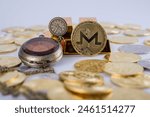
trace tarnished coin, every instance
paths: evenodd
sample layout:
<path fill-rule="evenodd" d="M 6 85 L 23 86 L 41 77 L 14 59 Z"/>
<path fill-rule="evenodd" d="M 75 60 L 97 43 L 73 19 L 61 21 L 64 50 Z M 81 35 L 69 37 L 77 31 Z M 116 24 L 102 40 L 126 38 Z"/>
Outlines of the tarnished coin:
<path fill-rule="evenodd" d="M 10 67 L 14 67 L 19 65 L 20 63 L 21 65 L 21 60 L 20 59 L 16 57 L 6 56 L 1 56 L 0 59 L 0 66 Z"/>
<path fill-rule="evenodd" d="M 145 30 L 126 30 L 125 32 L 124 30 L 124 35 L 136 37 L 140 36 L 138 37 L 143 36 L 149 36 L 150 34 L 150 32 L 149 32 Z"/>
<path fill-rule="evenodd" d="M 150 40 L 145 40 L 144 43 L 145 45 L 150 46 Z"/>
<path fill-rule="evenodd" d="M 74 66 L 77 70 L 81 71 L 85 71 L 90 72 L 98 73 L 102 72 L 104 65 L 108 62 L 106 60 L 102 60 L 93 59 L 89 60 L 82 60 L 74 64 Z"/>
<path fill-rule="evenodd" d="M 116 77 L 111 78 L 111 81 L 115 84 L 122 87 L 133 88 L 149 88 L 150 86 L 150 75 L 143 75 L 145 76 L 142 75 L 140 76 L 134 77 L 122 78 L 124 77 L 120 78 L 114 78 Z"/>
<path fill-rule="evenodd" d="M 141 45 L 123 45 L 125 46 L 120 46 L 119 49 L 119 51 L 124 52 L 132 53 L 139 54 L 146 54 L 150 52 L 150 47 L 149 46 Z"/>
<path fill-rule="evenodd" d="M 82 83 L 78 83 L 65 81 L 64 84 L 65 86 L 68 90 L 73 92 L 76 93 L 88 95 L 95 95 L 100 94 L 98 95 L 103 94 L 108 94 L 112 92 L 112 89 L 104 86 L 102 86 L 98 84 L 94 84 Z"/>
<path fill-rule="evenodd" d="M 141 57 L 139 55 L 131 53 L 121 52 L 113 52 L 108 54 L 107 54 L 103 57 L 106 59 L 112 62 L 137 62 L 141 60 Z"/>
<path fill-rule="evenodd" d="M 101 25 L 100 26 L 97 22 L 87 21 L 85 22 L 83 22 L 76 26 L 73 32 L 72 31 L 71 40 L 72 44 L 74 48 L 79 54 L 88 56 L 95 55 L 99 54 L 104 48 L 106 44 L 107 40 L 106 34 L 104 30 Z"/>
<path fill-rule="evenodd" d="M 119 34 L 121 31 L 117 29 L 113 28 L 105 28 L 106 33 L 109 35 L 115 34 Z"/>
<path fill-rule="evenodd" d="M 7 44 L 3 45 L 0 45 L 0 53 L 7 53 L 12 52 L 17 50 L 17 46 L 13 44 Z"/>
<path fill-rule="evenodd" d="M 120 44 L 130 44 L 138 42 L 138 38 L 134 37 L 120 36 L 111 36 L 113 37 L 109 37 L 110 42 Z"/>
<path fill-rule="evenodd" d="M 10 44 L 14 42 L 14 37 L 10 36 L 12 35 L 8 35 L 6 36 L 0 37 L 0 44 Z"/>
<path fill-rule="evenodd" d="M 50 22 L 48 28 L 49 26 L 49 31 L 54 35 L 58 36 L 62 36 L 66 33 L 68 29 L 66 21 L 62 18 L 60 17 L 57 17 L 53 18 Z"/>
<path fill-rule="evenodd" d="M 145 68 L 149 70 L 150 70 L 150 60 L 142 60 L 137 63 L 139 64 Z"/>
<path fill-rule="evenodd" d="M 26 75 L 22 73 L 18 72 L 16 73 L 18 74 L 17 77 L 14 77 L 10 79 L 5 83 L 7 87 L 12 87 L 18 85 L 22 83 L 26 80 Z"/>
<path fill-rule="evenodd" d="M 143 74 L 144 68 L 139 65 L 135 63 L 127 62 L 111 62 L 113 63 L 110 62 L 108 63 L 106 63 L 104 69 L 105 72 L 114 76 L 122 76 L 126 77 L 130 76 L 139 75 Z"/>
<path fill-rule="evenodd" d="M 92 84 L 93 83 L 98 83 L 99 85 L 103 85 L 104 84 L 103 77 L 98 74 L 99 73 L 94 73 L 82 71 L 64 71 L 66 72 L 61 72 L 59 75 L 61 80 L 65 81 L 76 82 L 85 83 L 83 82 L 90 83 Z"/>
<path fill-rule="evenodd" d="M 3 31 L 9 33 L 20 32 L 24 32 L 25 31 L 25 27 L 9 27 L 2 30 Z"/>

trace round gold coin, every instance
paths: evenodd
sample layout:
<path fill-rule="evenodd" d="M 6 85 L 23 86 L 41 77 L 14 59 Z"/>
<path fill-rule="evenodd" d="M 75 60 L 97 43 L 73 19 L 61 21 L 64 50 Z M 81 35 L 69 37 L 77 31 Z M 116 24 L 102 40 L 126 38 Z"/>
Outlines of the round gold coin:
<path fill-rule="evenodd" d="M 93 84 L 98 83 L 99 85 L 103 85 L 104 84 L 103 77 L 98 74 L 99 73 L 94 73 L 82 71 L 64 71 L 66 72 L 61 72 L 59 75 L 61 80 L 65 81 L 74 82 L 85 83 L 89 83 Z"/>
<path fill-rule="evenodd" d="M 141 25 L 135 24 L 125 24 L 123 25 L 117 25 L 117 28 L 124 30 L 141 30 L 142 26 L 141 28 Z"/>
<path fill-rule="evenodd" d="M 0 37 L 0 44 L 10 44 L 14 42 L 14 38 L 12 36 L 8 35 L 9 36 Z"/>
<path fill-rule="evenodd" d="M 120 36 L 111 36 L 113 37 L 109 37 L 109 41 L 113 43 L 120 44 L 130 44 L 138 42 L 138 38 L 134 37 Z"/>
<path fill-rule="evenodd" d="M 150 40 L 145 40 L 144 43 L 145 45 L 150 46 Z"/>
<path fill-rule="evenodd" d="M 91 72 L 98 73 L 102 72 L 102 70 L 104 66 L 107 62 L 106 60 L 102 60 L 92 59 L 90 60 L 82 60 L 74 64 L 74 68 L 75 66 L 76 70 L 83 71 Z"/>
<path fill-rule="evenodd" d="M 17 50 L 17 46 L 13 44 L 7 44 L 3 45 L 0 45 L 0 53 L 7 53 L 12 52 Z"/>
<path fill-rule="evenodd" d="M 32 26 L 26 29 L 27 30 L 33 31 L 36 32 L 43 32 L 48 31 L 48 27 L 43 25 L 36 25 Z"/>
<path fill-rule="evenodd" d="M 102 27 L 107 28 L 115 28 L 116 26 L 116 24 L 115 23 L 107 22 L 99 22 Z"/>
<path fill-rule="evenodd" d="M 119 34 L 121 31 L 119 29 L 111 28 L 105 28 L 105 30 L 108 35 Z"/>
<path fill-rule="evenodd" d="M 9 27 L 2 30 L 3 31 L 9 33 L 20 32 L 24 32 L 25 31 L 25 27 Z"/>
<path fill-rule="evenodd" d="M 15 40 L 15 44 L 20 46 L 26 42 L 27 41 L 31 39 L 29 38 L 16 38 Z"/>
<path fill-rule="evenodd" d="M 149 88 L 150 86 L 150 75 L 143 75 L 145 76 L 142 75 L 140 76 L 134 77 L 122 78 L 124 77 L 120 78 L 114 78 L 116 77 L 111 78 L 111 81 L 115 84 L 122 87 L 131 88 Z"/>
<path fill-rule="evenodd" d="M 68 90 L 73 92 L 76 93 L 88 95 L 95 95 L 100 94 L 98 95 L 103 94 L 108 94 L 112 92 L 111 88 L 110 88 L 103 86 L 102 86 L 98 84 L 94 84 L 82 83 L 78 83 L 65 81 L 64 84 L 65 86 Z"/>
<path fill-rule="evenodd" d="M 26 78 L 26 75 L 22 73 L 18 72 L 16 73 L 18 74 L 17 77 L 14 77 L 10 79 L 5 83 L 7 87 L 17 86 L 18 85 L 24 82 Z"/>
<path fill-rule="evenodd" d="M 134 37 L 147 36 L 149 36 L 150 34 L 150 32 L 149 32 L 145 30 L 126 30 L 125 32 L 124 30 L 124 35 Z"/>
<path fill-rule="evenodd" d="M 88 56 L 95 55 L 99 54 L 104 48 L 106 44 L 107 40 L 107 37 L 105 32 L 101 25 L 96 22 L 88 21 L 84 22 L 83 22 L 76 26 L 72 33 L 71 37 L 71 41 L 74 48 L 79 54 Z"/>
<path fill-rule="evenodd" d="M 10 67 L 14 67 L 19 65 L 20 63 L 21 65 L 21 60 L 20 59 L 16 57 L 7 56 L 4 56 L 0 57 L 0 66 Z"/>
<path fill-rule="evenodd" d="M 109 74 L 116 76 L 122 76 L 126 77 L 130 76 L 139 75 L 143 74 L 144 68 L 139 65 L 135 63 L 127 62 L 110 62 L 106 64 L 105 63 L 104 71 Z"/>
<path fill-rule="evenodd" d="M 27 30 L 29 31 L 19 32 L 14 32 L 12 35 L 15 37 L 20 38 L 24 38 L 22 39 L 27 38 L 32 38 L 37 36 L 38 34 L 38 33 L 33 31 Z"/>
<path fill-rule="evenodd" d="M 108 54 L 107 54 L 103 57 L 106 59 L 111 62 L 137 62 L 141 60 L 141 57 L 139 55 L 131 53 L 121 52 L 113 52 Z"/>

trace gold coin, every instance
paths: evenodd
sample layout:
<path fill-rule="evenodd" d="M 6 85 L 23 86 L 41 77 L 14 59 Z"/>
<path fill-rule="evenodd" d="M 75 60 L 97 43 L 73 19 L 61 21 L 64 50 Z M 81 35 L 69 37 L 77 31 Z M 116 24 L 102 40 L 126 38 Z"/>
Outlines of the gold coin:
<path fill-rule="evenodd" d="M 27 41 L 31 39 L 29 38 L 16 38 L 15 40 L 15 44 L 20 46 L 26 42 Z"/>
<path fill-rule="evenodd" d="M 104 86 L 98 85 L 100 84 L 96 84 L 82 83 L 78 83 L 65 81 L 64 84 L 66 88 L 70 91 L 74 92 L 75 93 L 89 95 L 95 95 L 100 94 L 98 95 L 103 94 L 108 94 L 112 92 L 113 91 L 109 88 Z"/>
<path fill-rule="evenodd" d="M 116 24 L 109 22 L 99 22 L 102 27 L 107 28 L 115 28 L 116 26 Z"/>
<path fill-rule="evenodd" d="M 144 43 L 145 45 L 150 46 L 150 40 L 145 40 Z"/>
<path fill-rule="evenodd" d="M 86 83 L 84 82 L 89 83 L 98 83 L 99 85 L 103 85 L 104 84 L 103 77 L 98 74 L 99 73 L 94 73 L 82 71 L 68 71 L 64 72 L 61 72 L 59 75 L 61 80 L 66 81 L 73 82 Z"/>
<path fill-rule="evenodd" d="M 18 72 L 18 73 L 17 77 L 14 77 L 10 79 L 5 83 L 7 87 L 10 87 L 18 85 L 25 81 L 26 77 L 26 75 L 22 73 Z"/>
<path fill-rule="evenodd" d="M 9 27 L 2 30 L 3 31 L 9 33 L 20 32 L 24 32 L 25 31 L 25 27 Z"/>
<path fill-rule="evenodd" d="M 106 60 L 100 60 L 92 59 L 90 60 L 82 60 L 74 64 L 74 66 L 77 70 L 81 71 L 85 71 L 90 72 L 98 73 L 102 72 L 102 70 L 104 66 L 107 62 Z"/>
<path fill-rule="evenodd" d="M 150 75 L 143 75 L 145 76 L 142 75 L 140 76 L 134 77 L 122 78 L 124 77 L 120 78 L 114 78 L 116 77 L 111 78 L 111 81 L 115 84 L 122 87 L 131 88 L 146 88 L 150 87 Z"/>
<path fill-rule="evenodd" d="M 11 71 L 13 72 L 9 72 L 0 74 L 0 81 L 1 83 L 5 83 L 9 80 L 13 78 L 19 77 L 18 76 L 18 72 L 16 71 Z"/>
<path fill-rule="evenodd" d="M 125 77 L 130 76 L 139 75 L 143 74 L 144 68 L 139 65 L 135 63 L 127 62 L 108 62 L 110 63 L 106 63 L 104 69 L 105 72 L 107 73 L 116 76 L 114 75 L 118 76 L 122 76 Z"/>
<path fill-rule="evenodd" d="M 119 34 L 121 31 L 117 29 L 113 28 L 105 28 L 106 33 L 109 35 L 115 34 Z"/>
<path fill-rule="evenodd" d="M 36 25 L 32 26 L 26 29 L 27 30 L 33 31 L 36 32 L 43 32 L 48 31 L 48 27 L 43 25 Z"/>
<path fill-rule="evenodd" d="M 104 48 L 106 44 L 107 40 L 106 34 L 104 30 L 101 25 L 100 26 L 97 22 L 87 21 L 85 22 L 83 22 L 76 26 L 72 33 L 71 37 L 71 41 L 74 48 L 79 54 L 88 56 L 95 55 L 99 54 Z"/>
<path fill-rule="evenodd" d="M 149 36 L 150 34 L 150 32 L 149 32 L 145 30 L 126 30 L 128 31 L 124 31 L 124 35 L 131 36 L 132 37 L 136 37 L 145 36 Z"/>
<path fill-rule="evenodd" d="M 33 38 L 37 36 L 39 34 L 37 32 L 31 31 L 25 31 L 23 32 L 14 32 L 12 35 L 15 37 L 20 38 L 24 38 L 22 39 L 27 38 Z"/>
<path fill-rule="evenodd" d="M 14 38 L 13 37 L 9 35 L 9 36 L 0 37 L 0 44 L 10 44 L 14 42 Z"/>
<path fill-rule="evenodd" d="M 21 60 L 20 59 L 16 57 L 6 56 L 1 56 L 0 59 L 0 66 L 10 67 L 14 67 L 19 65 L 20 63 L 21 65 Z"/>
<path fill-rule="evenodd" d="M 108 99 L 113 100 L 150 100 L 150 94 L 147 93 L 142 90 L 136 89 L 121 88 L 117 87 L 118 88 L 113 88 L 112 97 L 108 98 Z"/>
<path fill-rule="evenodd" d="M 123 25 L 117 25 L 117 28 L 124 30 L 141 30 L 142 26 L 141 28 L 141 25 L 135 24 L 125 24 Z"/>
<path fill-rule="evenodd" d="M 113 43 L 122 44 L 130 44 L 138 42 L 138 39 L 135 37 L 119 36 L 111 36 L 113 37 L 109 37 L 109 41 Z"/>
<path fill-rule="evenodd" d="M 17 50 L 17 46 L 13 44 L 3 44 L 5 45 L 0 45 L 0 53 L 7 53 L 12 52 Z"/>
<path fill-rule="evenodd" d="M 108 54 L 107 54 L 103 57 L 106 59 L 112 62 L 137 62 L 141 60 L 141 57 L 139 55 L 131 53 L 121 52 L 113 52 Z"/>

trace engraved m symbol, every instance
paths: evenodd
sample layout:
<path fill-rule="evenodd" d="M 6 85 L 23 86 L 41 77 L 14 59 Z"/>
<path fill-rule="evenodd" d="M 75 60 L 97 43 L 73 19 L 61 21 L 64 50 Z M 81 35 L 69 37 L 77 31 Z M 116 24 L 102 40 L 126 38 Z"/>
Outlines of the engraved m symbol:
<path fill-rule="evenodd" d="M 98 42 L 98 32 L 96 32 L 91 38 L 87 38 L 80 30 L 80 41 L 76 43 L 81 44 L 83 43 L 83 38 L 89 43 L 93 40 L 95 39 L 95 45 L 100 45 L 101 43 L 102 42 Z"/>

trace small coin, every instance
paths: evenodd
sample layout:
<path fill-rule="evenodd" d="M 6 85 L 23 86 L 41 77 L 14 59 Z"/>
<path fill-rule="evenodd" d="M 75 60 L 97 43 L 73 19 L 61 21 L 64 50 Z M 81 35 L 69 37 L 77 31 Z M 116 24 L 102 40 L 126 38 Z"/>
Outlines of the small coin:
<path fill-rule="evenodd" d="M 150 40 L 145 40 L 144 43 L 145 45 L 150 46 Z"/>
<path fill-rule="evenodd" d="M 117 25 L 117 28 L 124 30 L 141 30 L 142 26 L 137 24 L 125 24 L 123 25 Z"/>
<path fill-rule="evenodd" d="M 68 29 L 66 21 L 62 18 L 60 17 L 57 17 L 53 18 L 50 22 L 48 28 L 49 26 L 49 31 L 54 35 L 58 36 L 62 36 L 66 33 Z"/>
<path fill-rule="evenodd" d="M 138 38 L 134 37 L 120 36 L 111 36 L 113 37 L 109 37 L 109 41 L 113 43 L 120 44 L 132 44 L 138 42 Z"/>
<path fill-rule="evenodd" d="M 65 81 L 76 82 L 84 83 L 85 82 L 93 84 L 91 83 L 95 84 L 93 83 L 98 83 L 99 85 L 103 85 L 104 84 L 103 77 L 98 74 L 99 73 L 94 73 L 82 71 L 64 71 L 66 72 L 61 72 L 59 75 L 61 80 Z"/>
<path fill-rule="evenodd" d="M 145 30 L 126 30 L 125 32 L 124 30 L 124 35 L 131 36 L 132 37 L 136 37 L 145 36 L 149 36 L 150 34 L 150 32 L 149 32 Z"/>
<path fill-rule="evenodd" d="M 21 64 L 21 60 L 20 59 L 16 57 L 6 56 L 1 56 L 0 59 L 0 66 L 9 67 L 15 67 Z"/>
<path fill-rule="evenodd" d="M 24 38 L 22 39 L 26 38 L 27 39 L 36 37 L 38 34 L 37 32 L 31 31 L 25 31 L 23 32 L 16 32 L 12 33 L 13 36 L 17 38 L 21 38 L 19 39 Z"/>
<path fill-rule="evenodd" d="M 13 52 L 17 50 L 17 46 L 13 44 L 3 44 L 5 45 L 0 45 L 0 53 L 6 53 Z"/>
<path fill-rule="evenodd" d="M 29 38 L 15 38 L 15 44 L 20 46 L 26 42 L 27 41 L 31 39 Z"/>
<path fill-rule="evenodd" d="M 107 40 L 106 34 L 104 30 L 101 25 L 100 26 L 97 22 L 87 21 L 85 22 L 83 22 L 77 25 L 72 33 L 71 37 L 71 41 L 74 48 L 79 54 L 88 56 L 95 55 L 99 54 L 104 48 L 106 44 Z"/>
<path fill-rule="evenodd" d="M 111 88 L 110 88 L 103 86 L 102 86 L 98 84 L 94 84 L 82 83 L 78 83 L 65 81 L 64 84 L 66 88 L 70 91 L 74 92 L 75 93 L 83 94 L 90 95 L 104 94 L 108 94 L 112 92 Z"/>
<path fill-rule="evenodd" d="M 6 36 L 0 37 L 0 44 L 10 44 L 14 42 L 14 38 L 10 35 L 8 35 Z"/>
<path fill-rule="evenodd" d="M 25 27 L 9 27 L 2 30 L 3 31 L 9 33 L 20 32 L 24 32 L 25 31 Z"/>
<path fill-rule="evenodd" d="M 116 24 L 115 23 L 107 22 L 99 22 L 101 26 L 102 24 L 102 27 L 107 28 L 115 28 L 116 26 Z"/>
<path fill-rule="evenodd" d="M 145 76 L 142 75 L 140 76 L 133 77 L 123 78 L 124 77 L 120 78 L 114 78 L 116 77 L 111 78 L 111 81 L 115 84 L 122 87 L 131 88 L 149 88 L 150 86 L 150 75 L 143 75 Z"/>
<path fill-rule="evenodd" d="M 102 70 L 104 66 L 107 62 L 106 60 L 100 60 L 92 59 L 90 60 L 82 60 L 74 64 L 74 66 L 77 70 L 81 71 L 85 71 L 90 72 L 98 73 L 102 72 Z"/>
<path fill-rule="evenodd" d="M 119 49 L 119 51 L 124 52 L 132 53 L 139 54 L 146 54 L 150 52 L 150 47 L 149 46 L 141 45 L 123 45 L 125 46 L 120 46 Z"/>
<path fill-rule="evenodd" d="M 90 21 L 96 21 L 97 20 L 96 17 L 80 17 L 79 20 L 80 24 L 81 22 Z"/>
<path fill-rule="evenodd" d="M 118 76 L 116 75 L 120 76 L 129 77 L 127 76 L 139 75 L 143 74 L 144 68 L 139 65 L 135 63 L 127 62 L 108 62 L 110 63 L 106 63 L 104 69 L 105 72 L 107 73 L 116 76 L 114 75 Z"/>
<path fill-rule="evenodd" d="M 106 33 L 109 35 L 115 34 L 119 34 L 121 31 L 117 29 L 113 28 L 105 28 Z"/>
<path fill-rule="evenodd" d="M 113 52 L 108 54 L 107 54 L 103 57 L 106 59 L 112 62 L 137 62 L 141 60 L 141 57 L 139 55 L 131 53 L 121 52 Z"/>
<path fill-rule="evenodd" d="M 26 29 L 26 30 L 30 30 L 36 32 L 44 32 L 48 30 L 48 27 L 43 25 L 36 25 L 32 26 Z"/>
<path fill-rule="evenodd" d="M 149 70 L 150 70 L 150 60 L 142 60 L 137 63 L 139 64 L 145 68 Z"/>

